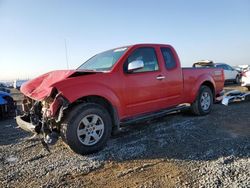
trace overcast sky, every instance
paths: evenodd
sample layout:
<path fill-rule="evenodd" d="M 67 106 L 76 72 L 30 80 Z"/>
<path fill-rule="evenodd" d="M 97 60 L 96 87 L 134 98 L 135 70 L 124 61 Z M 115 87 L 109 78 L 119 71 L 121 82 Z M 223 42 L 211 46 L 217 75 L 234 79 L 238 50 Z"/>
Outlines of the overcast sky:
<path fill-rule="evenodd" d="M 68 49 L 69 63 L 69 67 L 72 69 L 76 68 L 87 59 L 97 53 L 105 50 L 120 46 L 138 43 L 164 43 L 173 45 L 177 51 L 182 62 L 183 66 L 191 66 L 193 62 L 202 59 L 209 59 L 219 62 L 224 62 L 232 65 L 241 64 L 250 64 L 250 0 L 177 0 L 173 1 L 167 0 L 86 0 L 79 1 L 49 0 L 21 0 L 0 0 L 0 80 L 20 78 L 30 78 L 51 70 L 60 69 L 66 69 L 67 65 L 65 55 L 65 46 L 64 41 L 66 40 Z"/>

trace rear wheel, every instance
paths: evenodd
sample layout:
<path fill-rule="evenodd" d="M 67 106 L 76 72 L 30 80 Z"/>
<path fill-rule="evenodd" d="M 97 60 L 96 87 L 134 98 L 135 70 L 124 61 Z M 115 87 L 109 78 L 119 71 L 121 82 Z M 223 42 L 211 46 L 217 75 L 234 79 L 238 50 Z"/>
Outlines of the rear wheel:
<path fill-rule="evenodd" d="M 106 109 L 99 105 L 94 103 L 85 103 L 87 104 L 82 104 L 78 106 L 69 113 L 67 117 L 61 125 L 61 135 L 64 141 L 69 145 L 71 149 L 77 153 L 82 154 L 88 154 L 96 152 L 102 149 L 105 145 L 111 133 L 112 125 L 110 116 Z"/>
<path fill-rule="evenodd" d="M 238 74 L 235 79 L 235 83 L 238 84 L 240 83 L 240 76 Z"/>
<path fill-rule="evenodd" d="M 192 103 L 191 108 L 193 114 L 198 115 L 204 115 L 209 114 L 212 108 L 213 102 L 213 97 L 211 89 L 208 87 L 203 85 L 203 86 L 200 87 L 199 92 L 195 101 Z"/>

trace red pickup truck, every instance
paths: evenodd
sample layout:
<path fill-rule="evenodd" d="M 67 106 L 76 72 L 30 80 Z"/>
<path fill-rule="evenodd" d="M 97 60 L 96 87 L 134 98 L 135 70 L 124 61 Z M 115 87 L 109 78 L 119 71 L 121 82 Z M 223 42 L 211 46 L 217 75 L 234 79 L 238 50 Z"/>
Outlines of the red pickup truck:
<path fill-rule="evenodd" d="M 16 118 L 18 125 L 25 130 L 42 134 L 45 144 L 54 143 L 59 134 L 70 147 L 74 151 L 81 154 L 86 154 L 98 151 L 104 147 L 112 132 L 120 129 L 120 126 L 148 118 L 158 117 L 164 115 L 172 111 L 180 110 L 188 105 L 195 115 L 206 115 L 211 111 L 214 100 L 222 92 L 224 83 L 224 74 L 222 69 L 214 68 L 181 68 L 180 62 L 177 54 L 173 47 L 169 45 L 157 44 L 138 44 L 129 46 L 117 48 L 100 53 L 92 57 L 75 70 L 62 70 L 49 72 L 25 83 L 21 86 L 21 91 L 25 96 L 23 103 L 24 114 Z"/>

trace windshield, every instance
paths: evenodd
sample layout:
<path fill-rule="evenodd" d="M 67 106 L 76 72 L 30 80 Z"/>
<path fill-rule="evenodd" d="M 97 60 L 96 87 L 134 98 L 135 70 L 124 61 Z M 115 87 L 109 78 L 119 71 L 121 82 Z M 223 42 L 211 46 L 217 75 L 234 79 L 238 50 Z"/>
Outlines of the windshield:
<path fill-rule="evenodd" d="M 119 48 L 117 49 L 109 50 L 98 54 L 94 56 L 81 65 L 77 70 L 83 70 L 100 71 L 106 71 L 110 70 L 113 66 L 124 53 L 127 49 L 128 48 Z"/>

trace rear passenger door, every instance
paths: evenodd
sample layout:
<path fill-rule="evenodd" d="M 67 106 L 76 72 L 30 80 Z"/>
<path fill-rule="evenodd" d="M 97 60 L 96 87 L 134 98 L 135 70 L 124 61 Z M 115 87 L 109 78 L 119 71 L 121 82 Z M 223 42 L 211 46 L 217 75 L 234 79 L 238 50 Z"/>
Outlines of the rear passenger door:
<path fill-rule="evenodd" d="M 160 50 L 163 59 L 164 65 L 164 75 L 165 79 L 163 80 L 165 97 L 165 101 L 168 107 L 170 106 L 174 106 L 179 104 L 182 102 L 183 82 L 182 68 L 180 66 L 180 62 L 178 62 L 178 60 L 177 55 L 173 52 L 171 48 L 167 47 L 161 47 Z"/>

